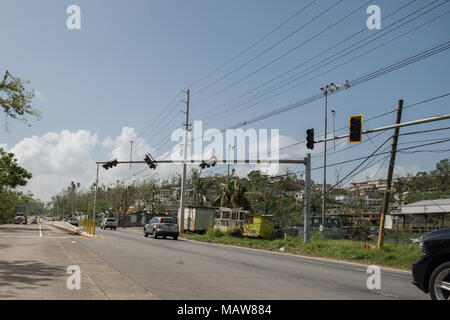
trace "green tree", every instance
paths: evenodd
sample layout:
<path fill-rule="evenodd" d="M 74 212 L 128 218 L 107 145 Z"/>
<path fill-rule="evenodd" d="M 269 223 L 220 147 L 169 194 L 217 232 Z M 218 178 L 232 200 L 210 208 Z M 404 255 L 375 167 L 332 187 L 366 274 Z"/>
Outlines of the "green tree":
<path fill-rule="evenodd" d="M 15 191 L 14 189 L 20 186 L 24 186 L 32 176 L 28 171 L 18 165 L 13 153 L 7 153 L 0 147 L 0 222 L 6 222 L 12 219 L 15 207 L 27 201 L 20 193 Z"/>
<path fill-rule="evenodd" d="M 14 189 L 19 186 L 24 186 L 27 182 L 32 176 L 28 171 L 17 164 L 17 159 L 14 158 L 14 154 L 5 152 L 1 147 L 0 149 L 0 191 L 2 192 L 8 189 Z"/>
<path fill-rule="evenodd" d="M 30 81 L 24 81 L 17 77 L 13 77 L 8 71 L 6 71 L 0 84 L 0 105 L 6 114 L 6 116 L 24 123 L 28 124 L 27 116 L 31 116 L 39 120 L 41 116 L 40 111 L 36 110 L 31 107 L 31 102 L 35 95 L 34 92 L 26 91 L 25 86 Z"/>

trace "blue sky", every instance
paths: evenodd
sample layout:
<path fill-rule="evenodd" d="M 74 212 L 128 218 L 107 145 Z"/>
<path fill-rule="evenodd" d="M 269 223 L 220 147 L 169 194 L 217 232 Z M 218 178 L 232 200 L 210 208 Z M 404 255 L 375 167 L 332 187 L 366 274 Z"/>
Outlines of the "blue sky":
<path fill-rule="evenodd" d="M 104 160 L 111 156 L 113 147 L 118 147 L 125 126 L 138 133 L 162 119 L 157 117 L 180 91 L 219 66 L 268 33 L 311 1 L 289 0 L 278 1 L 268 0 L 212 1 L 203 0 L 61 1 L 20 1 L 3 2 L 0 6 L 0 27 L 4 46 L 0 54 L 0 71 L 9 70 L 12 74 L 31 81 L 29 87 L 39 92 L 33 106 L 43 111 L 43 119 L 28 128 L 19 123 L 11 123 L 10 132 L 0 131 L 0 144 L 5 144 L 11 149 L 32 136 L 41 137 L 50 132 L 85 130 L 97 138 L 88 147 L 91 160 Z M 416 1 L 385 21 L 382 17 L 411 1 L 372 1 L 337 25 L 332 24 L 366 2 L 355 0 L 345 0 L 306 27 L 236 72 L 200 93 L 195 93 L 248 61 L 333 4 L 338 0 L 319 0 L 266 39 L 222 69 L 190 88 L 192 93 L 191 106 L 192 120 L 202 120 L 205 113 L 250 90 L 319 53 L 365 27 L 368 16 L 366 9 L 370 3 L 381 7 L 383 28 L 428 4 L 437 5 L 446 1 Z M 329 97 L 329 110 L 336 109 L 336 128 L 346 127 L 350 115 L 363 113 L 366 118 L 394 109 L 399 98 L 405 99 L 405 105 L 448 93 L 450 54 L 446 51 L 336 95 Z M 317 94 L 321 87 L 331 82 L 340 83 L 351 80 L 413 54 L 449 40 L 450 14 L 415 31 L 342 67 L 318 77 L 288 92 L 248 109 L 235 111 L 207 126 L 225 128 Z M 252 128 L 279 128 L 282 135 L 295 140 L 304 140 L 306 129 L 314 127 L 317 134 L 323 132 L 323 101 L 318 101 L 251 125 Z M 384 37 L 295 83 L 299 83 L 428 21 L 450 10 L 450 3 L 445 3 L 438 8 Z M 156 149 L 183 121 L 183 114 L 176 110 L 149 135 L 141 135 L 143 145 Z M 437 161 L 449 155 L 440 153 L 399 154 L 397 163 L 408 171 L 432 169 Z M 449 112 L 450 97 L 404 110 L 403 120 L 407 121 Z M 372 141 L 329 157 L 330 163 L 370 154 L 387 136 L 381 135 Z M 328 26 L 328 31 L 259 72 L 229 89 L 223 89 L 318 33 Z M 81 9 L 81 30 L 66 29 L 67 7 L 76 3 Z M 400 142 L 450 137 L 448 130 L 438 133 L 402 138 Z M 394 123 L 395 114 L 369 122 L 366 129 Z M 378 31 L 368 30 L 321 58 L 325 57 Z M 420 126 L 417 130 L 449 126 L 449 120 L 438 123 Z M 80 179 L 75 171 L 64 174 L 66 180 Z M 342 176 L 354 167 L 353 163 L 342 167 Z M 91 164 L 86 175 L 90 178 L 94 174 L 95 164 Z M 127 177 L 131 172 L 123 171 L 114 178 Z M 448 144 L 435 145 L 435 149 L 448 149 Z M 297 70 L 298 72 L 316 63 L 318 59 Z M 202 103 L 200 101 L 217 92 L 222 92 Z M 321 179 L 321 172 L 315 172 L 312 178 Z M 334 183 L 334 167 L 328 173 Z M 18 153 L 19 162 L 27 163 Z M 323 161 L 316 158 L 316 167 Z M 290 151 L 293 157 L 299 149 Z M 183 110 L 181 103 L 176 109 Z"/>

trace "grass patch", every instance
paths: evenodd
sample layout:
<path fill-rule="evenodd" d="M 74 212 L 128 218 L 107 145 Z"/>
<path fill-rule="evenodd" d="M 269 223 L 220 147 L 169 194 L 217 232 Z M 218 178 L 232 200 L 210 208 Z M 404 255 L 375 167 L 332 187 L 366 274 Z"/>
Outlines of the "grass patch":
<path fill-rule="evenodd" d="M 312 239 L 310 243 L 304 244 L 303 239 L 296 237 L 288 237 L 284 239 L 268 240 L 247 238 L 243 237 L 234 237 L 220 231 L 208 231 L 205 235 L 193 234 L 183 234 L 184 238 L 193 240 L 252 248 L 274 251 L 280 252 L 280 248 L 284 248 L 284 252 L 308 256 L 321 257 L 381 266 L 398 268 L 406 270 L 411 270 L 411 265 L 419 256 L 419 244 L 413 244 L 397 245 L 389 243 L 385 243 L 384 248 L 377 251 L 375 242 L 369 242 L 375 249 L 364 249 L 365 242 L 357 241 L 323 239 L 317 236 Z"/>

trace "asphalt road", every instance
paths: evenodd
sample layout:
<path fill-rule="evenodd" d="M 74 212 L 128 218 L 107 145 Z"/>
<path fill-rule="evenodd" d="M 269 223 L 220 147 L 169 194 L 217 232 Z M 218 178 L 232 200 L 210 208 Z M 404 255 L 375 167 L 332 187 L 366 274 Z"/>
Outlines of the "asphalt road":
<path fill-rule="evenodd" d="M 381 290 L 369 290 L 366 284 L 368 276 L 366 266 L 321 259 L 310 258 L 278 253 L 183 240 L 143 238 L 143 233 L 120 229 L 116 231 L 99 230 L 100 239 L 82 239 L 81 243 L 94 252 L 105 262 L 113 268 L 133 280 L 142 287 L 154 293 L 161 299 L 277 299 L 392 299 L 430 299 L 411 284 L 411 273 L 387 269 L 381 269 Z"/>

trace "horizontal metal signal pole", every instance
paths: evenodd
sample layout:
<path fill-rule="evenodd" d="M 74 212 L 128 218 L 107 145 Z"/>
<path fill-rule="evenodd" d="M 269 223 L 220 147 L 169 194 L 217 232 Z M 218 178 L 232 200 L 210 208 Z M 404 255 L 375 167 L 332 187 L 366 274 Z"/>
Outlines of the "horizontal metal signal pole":
<path fill-rule="evenodd" d="M 421 119 L 403 123 L 386 126 L 374 129 L 370 129 L 362 132 L 362 134 L 366 134 L 393 129 L 398 128 L 416 125 L 427 123 L 444 120 L 450 119 L 450 114 L 446 114 L 446 115 L 437 116 Z M 347 138 L 349 137 L 349 133 L 345 135 L 332 137 L 332 138 L 323 139 L 318 141 L 315 141 L 315 143 L 322 143 L 322 142 L 335 140 Z"/>
<path fill-rule="evenodd" d="M 306 164 L 306 159 L 299 159 L 289 160 L 281 159 L 279 160 L 215 160 L 216 164 L 226 164 L 230 163 L 237 164 L 270 164 L 274 163 L 283 164 Z M 187 161 L 181 160 L 155 160 L 155 163 L 160 164 L 171 164 L 196 163 L 200 164 L 204 161 L 208 161 L 209 159 L 204 160 L 185 160 Z M 121 161 L 117 160 L 119 164 L 145 164 L 145 161 Z M 106 161 L 102 162 L 97 162 L 95 163 L 101 165 L 107 163 L 110 161 Z"/>

